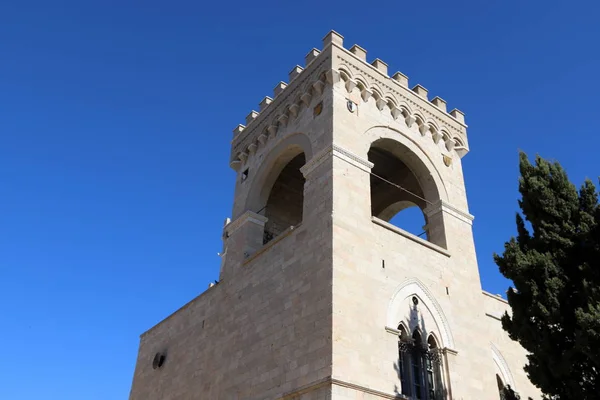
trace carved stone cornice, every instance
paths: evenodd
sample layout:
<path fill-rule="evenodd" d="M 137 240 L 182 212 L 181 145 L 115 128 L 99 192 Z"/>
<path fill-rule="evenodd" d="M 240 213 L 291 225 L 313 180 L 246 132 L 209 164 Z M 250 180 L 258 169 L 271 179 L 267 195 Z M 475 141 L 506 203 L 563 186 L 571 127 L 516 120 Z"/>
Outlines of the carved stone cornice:
<path fill-rule="evenodd" d="M 328 55 L 322 54 L 308 68 L 302 71 L 271 103 L 248 124 L 243 131 L 234 138 L 232 142 L 232 157 L 245 150 L 255 139 L 258 134 L 257 132 L 261 132 L 265 123 L 270 124 L 266 121 L 271 121 L 283 113 L 284 109 L 297 102 L 291 100 L 300 92 L 304 92 L 311 89 L 313 84 L 328 68 L 325 68 L 327 62 L 331 59 Z"/>
<path fill-rule="evenodd" d="M 264 226 L 268 219 L 264 216 L 258 214 L 252 211 L 248 210 L 235 220 L 227 224 L 224 228 L 225 236 L 227 237 L 232 235 L 236 231 L 248 222 L 254 223 L 259 225 Z"/>
<path fill-rule="evenodd" d="M 370 172 L 374 165 L 373 163 L 351 152 L 336 144 L 333 144 L 320 151 L 309 160 L 300 170 L 306 178 L 320 165 L 331 156 L 337 157 L 366 172 Z"/>
<path fill-rule="evenodd" d="M 463 211 L 440 199 L 435 203 L 427 207 L 423 210 L 424 214 L 428 216 L 432 216 L 440 212 L 444 212 L 472 226 L 472 221 L 474 220 L 474 216 L 467 212 Z"/>
<path fill-rule="evenodd" d="M 381 75 L 380 71 L 372 71 L 375 67 L 365 63 L 348 52 L 347 57 L 344 57 L 338 54 L 337 57 L 341 66 L 345 66 L 348 69 L 353 69 L 359 72 L 361 76 L 365 77 L 371 80 L 370 84 L 375 84 L 384 90 L 391 92 L 400 99 L 408 103 L 417 110 L 459 134 L 463 137 L 466 135 L 464 129 L 465 125 L 449 114 L 445 113 L 432 103 L 430 107 L 425 107 L 421 104 L 424 99 L 411 91 L 400 83 L 392 79 L 382 79 L 375 75 Z M 443 113 L 443 118 L 438 114 Z M 413 96 L 419 98 L 419 100 L 413 98 Z M 460 125 L 460 129 L 455 126 Z"/>

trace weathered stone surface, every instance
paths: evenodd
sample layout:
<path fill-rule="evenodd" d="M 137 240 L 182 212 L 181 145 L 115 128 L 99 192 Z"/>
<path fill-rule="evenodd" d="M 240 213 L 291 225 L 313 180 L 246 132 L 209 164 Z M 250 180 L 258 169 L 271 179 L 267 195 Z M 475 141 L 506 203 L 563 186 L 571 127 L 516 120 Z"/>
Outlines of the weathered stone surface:
<path fill-rule="evenodd" d="M 363 58 L 343 49 L 341 35 L 329 34 L 323 52 L 312 51 L 306 69 L 296 75 L 232 142 L 232 156 L 238 174 L 248 174 L 242 179 L 236 179 L 232 218 L 224 228 L 220 282 L 142 335 L 130 400 L 263 399 L 397 399 L 402 388 L 398 374 L 398 325 L 419 329 L 424 336 L 432 334 L 443 352 L 443 382 L 448 399 L 497 399 L 496 373 L 524 397 L 540 398 L 522 370 L 526 358 L 522 349 L 505 335 L 497 318 L 509 307 L 503 300 L 481 290 L 461 158 L 469 150 L 463 113 L 447 114 L 445 102 L 437 97 L 430 103 L 424 95 L 408 89 L 404 74 L 385 77 Z M 418 205 L 427 217 L 426 240 L 385 222 L 409 203 Z M 410 189 L 411 194 L 392 185 L 388 192 L 374 192 L 378 183 L 370 171 L 390 172 L 389 182 Z M 418 123 L 406 124 L 417 119 L 434 127 L 444 140 L 420 133 Z M 276 123 L 292 103 L 298 105 L 297 115 L 285 124 Z M 156 353 L 166 353 L 164 365 L 154 370 L 152 363 Z M 381 107 L 361 94 L 366 91 L 385 101 Z M 322 78 L 331 70 L 337 71 L 344 82 Z M 346 82 L 349 78 L 361 87 L 348 93 Z M 252 144 L 259 144 L 241 160 L 237 156 Z M 264 238 L 264 232 L 271 230 L 272 237 Z M 313 88 L 320 81 L 321 93 Z M 394 178 L 392 171 L 404 174 Z M 275 221 L 284 221 L 275 229 Z"/>

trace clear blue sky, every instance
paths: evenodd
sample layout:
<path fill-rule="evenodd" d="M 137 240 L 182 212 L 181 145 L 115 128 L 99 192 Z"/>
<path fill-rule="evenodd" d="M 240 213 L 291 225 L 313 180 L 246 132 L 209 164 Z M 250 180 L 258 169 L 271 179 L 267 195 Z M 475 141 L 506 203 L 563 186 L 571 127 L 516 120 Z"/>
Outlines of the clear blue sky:
<path fill-rule="evenodd" d="M 0 369 L 1 399 L 50 399 L 63 400 L 126 399 L 129 392 L 140 334 L 199 293 L 218 275 L 221 228 L 224 218 L 230 215 L 234 175 L 228 166 L 229 142 L 234 128 L 288 72 L 332 28 L 344 35 L 347 46 L 357 43 L 368 50 L 369 60 L 378 57 L 409 76 L 411 84 L 419 83 L 466 113 L 471 151 L 463 162 L 484 289 L 503 294 L 508 284 L 499 274 L 491 257 L 515 231 L 514 216 L 517 209 L 517 149 L 559 160 L 575 182 L 600 174 L 598 112 L 600 87 L 599 2 L 497 1 L 387 2 L 372 10 L 362 1 L 299 2 L 99 1 L 44 1 L 20 0 L 0 4 L 0 283 L 0 335 L 3 345 Z"/>

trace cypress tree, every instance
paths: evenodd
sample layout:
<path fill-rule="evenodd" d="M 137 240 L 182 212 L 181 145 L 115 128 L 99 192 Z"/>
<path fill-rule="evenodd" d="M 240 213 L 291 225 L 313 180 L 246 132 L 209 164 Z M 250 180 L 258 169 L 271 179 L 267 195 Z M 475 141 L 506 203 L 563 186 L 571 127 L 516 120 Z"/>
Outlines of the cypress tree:
<path fill-rule="evenodd" d="M 504 314 L 501 324 L 512 339 L 519 342 L 529 353 L 525 369 L 531 382 L 540 389 L 547 399 L 561 400 L 574 399 L 599 399 L 600 394 L 600 210 L 597 191 L 592 182 L 587 179 L 579 190 L 569 180 L 566 173 L 559 163 L 546 161 L 537 155 L 534 166 L 530 163 L 526 154 L 520 152 L 519 204 L 522 214 L 516 215 L 517 235 L 507 242 L 502 255 L 494 254 L 494 259 L 502 274 L 513 282 L 514 287 L 508 288 L 507 297 L 513 315 Z"/>

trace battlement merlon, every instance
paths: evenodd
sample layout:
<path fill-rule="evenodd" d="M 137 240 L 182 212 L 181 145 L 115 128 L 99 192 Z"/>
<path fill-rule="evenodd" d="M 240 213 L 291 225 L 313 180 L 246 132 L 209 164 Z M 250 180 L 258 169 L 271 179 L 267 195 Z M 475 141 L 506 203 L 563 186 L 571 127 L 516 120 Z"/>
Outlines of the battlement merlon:
<path fill-rule="evenodd" d="M 367 50 L 355 44 L 348 50 L 341 45 L 341 40 L 332 41 L 332 68 L 340 73 L 341 79 L 348 83 L 347 88 L 361 87 L 365 92 L 363 99 L 373 96 L 383 97 L 383 105 L 390 109 L 381 110 L 399 114 L 398 110 L 393 108 L 407 108 L 409 113 L 420 116 L 427 121 L 430 120 L 441 129 L 447 130 L 451 137 L 458 140 L 449 147 L 456 149 L 461 158 L 468 150 L 467 127 L 463 113 L 457 109 L 448 112 L 446 101 L 435 95 L 430 101 L 428 96 L 429 92 L 423 85 L 419 84 L 410 87 L 408 77 L 399 71 L 388 76 L 388 64 L 378 58 L 367 61 Z"/>
<path fill-rule="evenodd" d="M 289 73 L 290 83 L 281 82 L 273 89 L 274 99 L 266 96 L 260 104 L 260 112 L 252 111 L 246 118 L 246 126 L 235 128 L 230 161 L 232 168 L 237 170 L 247 156 L 272 136 L 276 135 L 278 128 L 286 125 L 289 120 L 295 118 L 302 109 L 309 106 L 312 98 L 321 94 L 326 84 L 333 84 L 342 79 L 350 89 L 359 84 L 364 92 L 363 100 L 374 94 L 382 109 L 389 106 L 390 112 L 396 116 L 407 113 L 406 117 L 407 121 L 426 119 L 422 122 L 433 121 L 435 125 L 448 131 L 452 139 L 447 145 L 449 151 L 455 150 L 461 158 L 468 152 L 468 148 L 464 113 L 456 109 L 447 113 L 446 102 L 436 95 L 430 102 L 427 89 L 419 84 L 410 89 L 407 76 L 398 71 L 390 77 L 388 73 L 388 64 L 377 58 L 368 64 L 366 50 L 356 44 L 348 50 L 343 47 L 343 36 L 332 30 L 323 39 L 323 50 L 311 49 L 305 57 L 305 67 L 295 66 Z"/>
<path fill-rule="evenodd" d="M 245 162 L 249 155 L 256 151 L 261 146 L 278 135 L 278 131 L 285 128 L 288 124 L 293 122 L 300 112 L 309 108 L 316 98 L 320 97 L 326 85 L 331 85 L 339 80 L 339 76 L 332 74 L 331 61 L 331 45 L 326 45 L 323 50 L 311 49 L 305 57 L 305 67 L 295 66 L 289 73 L 289 83 L 279 82 L 273 89 L 273 98 L 265 96 L 259 105 L 259 112 L 253 110 L 246 117 L 245 124 L 235 128 L 231 147 L 230 166 L 237 172 Z"/>

